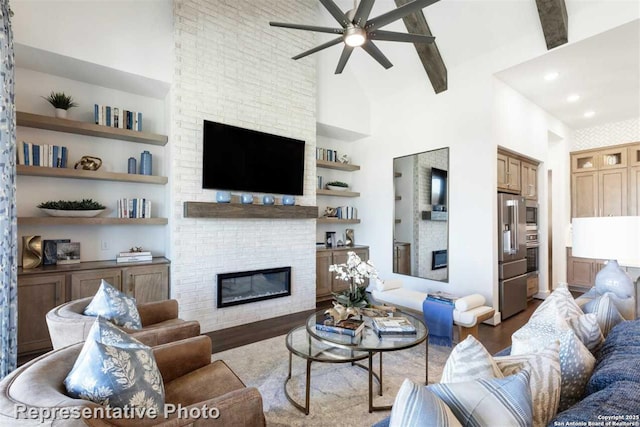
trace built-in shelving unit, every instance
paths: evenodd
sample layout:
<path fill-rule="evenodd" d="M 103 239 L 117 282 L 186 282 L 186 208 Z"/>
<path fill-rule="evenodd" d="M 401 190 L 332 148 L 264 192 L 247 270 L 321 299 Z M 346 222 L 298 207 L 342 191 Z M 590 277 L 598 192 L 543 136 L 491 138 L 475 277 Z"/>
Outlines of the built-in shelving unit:
<path fill-rule="evenodd" d="M 143 183 L 164 185 L 168 182 L 168 178 L 163 176 L 159 176 L 109 172 L 69 169 L 71 168 L 55 168 L 35 166 L 17 165 L 17 175 L 45 177 L 80 179 L 125 182 Z"/>
<path fill-rule="evenodd" d="M 194 202 L 184 202 L 183 212 L 184 218 L 235 218 L 280 219 L 316 219 L 318 214 L 318 210 L 317 206 L 298 206 L 246 204 L 228 203 Z"/>
<path fill-rule="evenodd" d="M 317 223 L 328 224 L 334 224 L 338 223 L 347 224 L 358 224 L 361 222 L 360 219 L 341 219 L 330 217 L 322 217 L 317 219 Z"/>
<path fill-rule="evenodd" d="M 317 168 L 329 169 L 347 172 L 351 172 L 360 170 L 360 165 L 349 164 L 338 162 L 316 159 L 316 164 Z M 316 196 L 349 197 L 353 198 L 361 196 L 359 192 L 347 191 L 341 191 L 325 189 L 316 189 Z M 328 217 L 321 217 L 317 219 L 317 224 L 334 224 L 338 223 L 345 224 L 355 224 L 360 223 L 360 219 L 343 219 Z"/>
<path fill-rule="evenodd" d="M 18 225 L 41 225 L 45 226 L 64 225 L 166 225 L 168 222 L 167 218 L 127 218 L 105 217 L 77 218 L 79 217 L 18 217 Z"/>
<path fill-rule="evenodd" d="M 97 125 L 93 123 L 64 119 L 23 112 L 17 112 L 16 117 L 17 125 L 22 126 L 41 129 L 98 137 L 123 140 L 133 142 L 163 146 L 167 144 L 168 140 L 168 136 L 145 132 L 141 132 L 130 130 Z"/>
<path fill-rule="evenodd" d="M 316 192 L 317 195 L 331 196 L 346 197 L 360 197 L 360 192 L 344 191 L 334 190 L 322 189 L 317 189 Z"/>

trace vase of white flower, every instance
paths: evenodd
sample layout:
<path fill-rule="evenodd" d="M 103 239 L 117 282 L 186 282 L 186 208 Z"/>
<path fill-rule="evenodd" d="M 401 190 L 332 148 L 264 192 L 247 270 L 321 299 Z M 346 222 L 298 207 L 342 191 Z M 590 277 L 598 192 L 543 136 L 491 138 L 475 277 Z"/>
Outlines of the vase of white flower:
<path fill-rule="evenodd" d="M 369 303 L 367 299 L 366 292 L 365 279 L 378 280 L 378 273 L 371 261 L 364 262 L 355 252 L 349 250 L 347 262 L 342 264 L 334 264 L 329 266 L 329 271 L 337 273 L 335 277 L 337 279 L 349 282 L 349 288 L 343 292 L 337 293 L 332 293 L 336 302 L 345 307 L 352 307 L 361 308 L 366 307 Z"/>

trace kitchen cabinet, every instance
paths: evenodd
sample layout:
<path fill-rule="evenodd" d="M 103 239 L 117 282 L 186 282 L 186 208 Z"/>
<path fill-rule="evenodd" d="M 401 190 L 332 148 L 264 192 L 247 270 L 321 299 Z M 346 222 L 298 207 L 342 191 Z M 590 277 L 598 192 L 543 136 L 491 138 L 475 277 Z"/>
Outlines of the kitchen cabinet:
<path fill-rule="evenodd" d="M 523 161 L 521 163 L 521 195 L 530 200 L 538 200 L 537 175 L 537 165 Z"/>
<path fill-rule="evenodd" d="M 597 274 L 604 266 L 606 261 L 604 260 L 576 257 L 572 256 L 572 249 L 567 247 L 567 284 L 583 287 L 590 287 L 594 286 L 595 278 Z"/>
<path fill-rule="evenodd" d="M 498 190 L 501 191 L 519 194 L 521 190 L 520 180 L 521 172 L 521 164 L 520 160 L 516 158 L 503 153 L 498 153 L 498 159 L 497 163 L 498 167 L 497 174 L 498 172 Z"/>
<path fill-rule="evenodd" d="M 572 217 L 617 216 L 636 215 L 637 210 L 637 177 L 634 176 L 635 168 L 640 166 L 640 147 L 636 144 L 630 148 L 628 144 L 605 149 L 589 150 L 571 153 L 571 195 Z"/>
<path fill-rule="evenodd" d="M 114 261 L 106 261 L 84 262 L 76 264 L 43 266 L 26 270 L 18 268 L 18 356 L 50 350 L 51 346 L 46 320 L 46 313 L 62 303 L 94 295 L 103 279 L 125 293 L 136 298 L 138 303 L 169 299 L 169 260 L 158 256 L 148 263 L 119 264 Z"/>
<path fill-rule="evenodd" d="M 331 292 L 341 292 L 349 288 L 350 282 L 341 280 L 335 278 L 335 273 L 329 271 L 329 265 L 336 264 L 346 263 L 349 251 L 353 251 L 364 261 L 369 260 L 369 251 L 368 246 L 355 246 L 353 247 L 325 248 L 318 248 L 316 252 L 316 298 L 318 301 L 327 300 L 332 298 Z M 368 286 L 368 280 L 366 280 L 364 286 Z"/>

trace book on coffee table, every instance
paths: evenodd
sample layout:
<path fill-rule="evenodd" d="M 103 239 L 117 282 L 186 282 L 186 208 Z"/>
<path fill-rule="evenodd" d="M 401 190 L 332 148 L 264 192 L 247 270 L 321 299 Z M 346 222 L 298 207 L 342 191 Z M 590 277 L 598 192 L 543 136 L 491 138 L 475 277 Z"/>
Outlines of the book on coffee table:
<path fill-rule="evenodd" d="M 322 331 L 352 336 L 356 336 L 361 333 L 364 329 L 365 325 L 362 320 L 354 319 L 348 319 L 340 321 L 334 325 L 331 319 L 328 319 L 323 316 L 317 319 L 316 325 L 316 329 Z"/>
<path fill-rule="evenodd" d="M 372 319 L 372 326 L 379 336 L 392 335 L 415 335 L 417 332 L 415 326 L 407 319 L 403 317 L 376 317 Z"/>

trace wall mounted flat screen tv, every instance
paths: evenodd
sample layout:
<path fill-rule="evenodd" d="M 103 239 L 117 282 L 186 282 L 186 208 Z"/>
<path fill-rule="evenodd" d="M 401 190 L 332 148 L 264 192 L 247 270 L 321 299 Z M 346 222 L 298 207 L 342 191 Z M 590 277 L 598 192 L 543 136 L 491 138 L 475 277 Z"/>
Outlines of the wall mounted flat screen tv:
<path fill-rule="evenodd" d="M 303 195 L 305 141 L 270 134 L 205 120 L 203 128 L 203 188 L 210 189 L 295 195 Z"/>
<path fill-rule="evenodd" d="M 440 210 L 445 211 L 447 202 L 447 171 L 435 168 L 432 168 L 431 175 L 431 203 L 435 210 Z"/>

